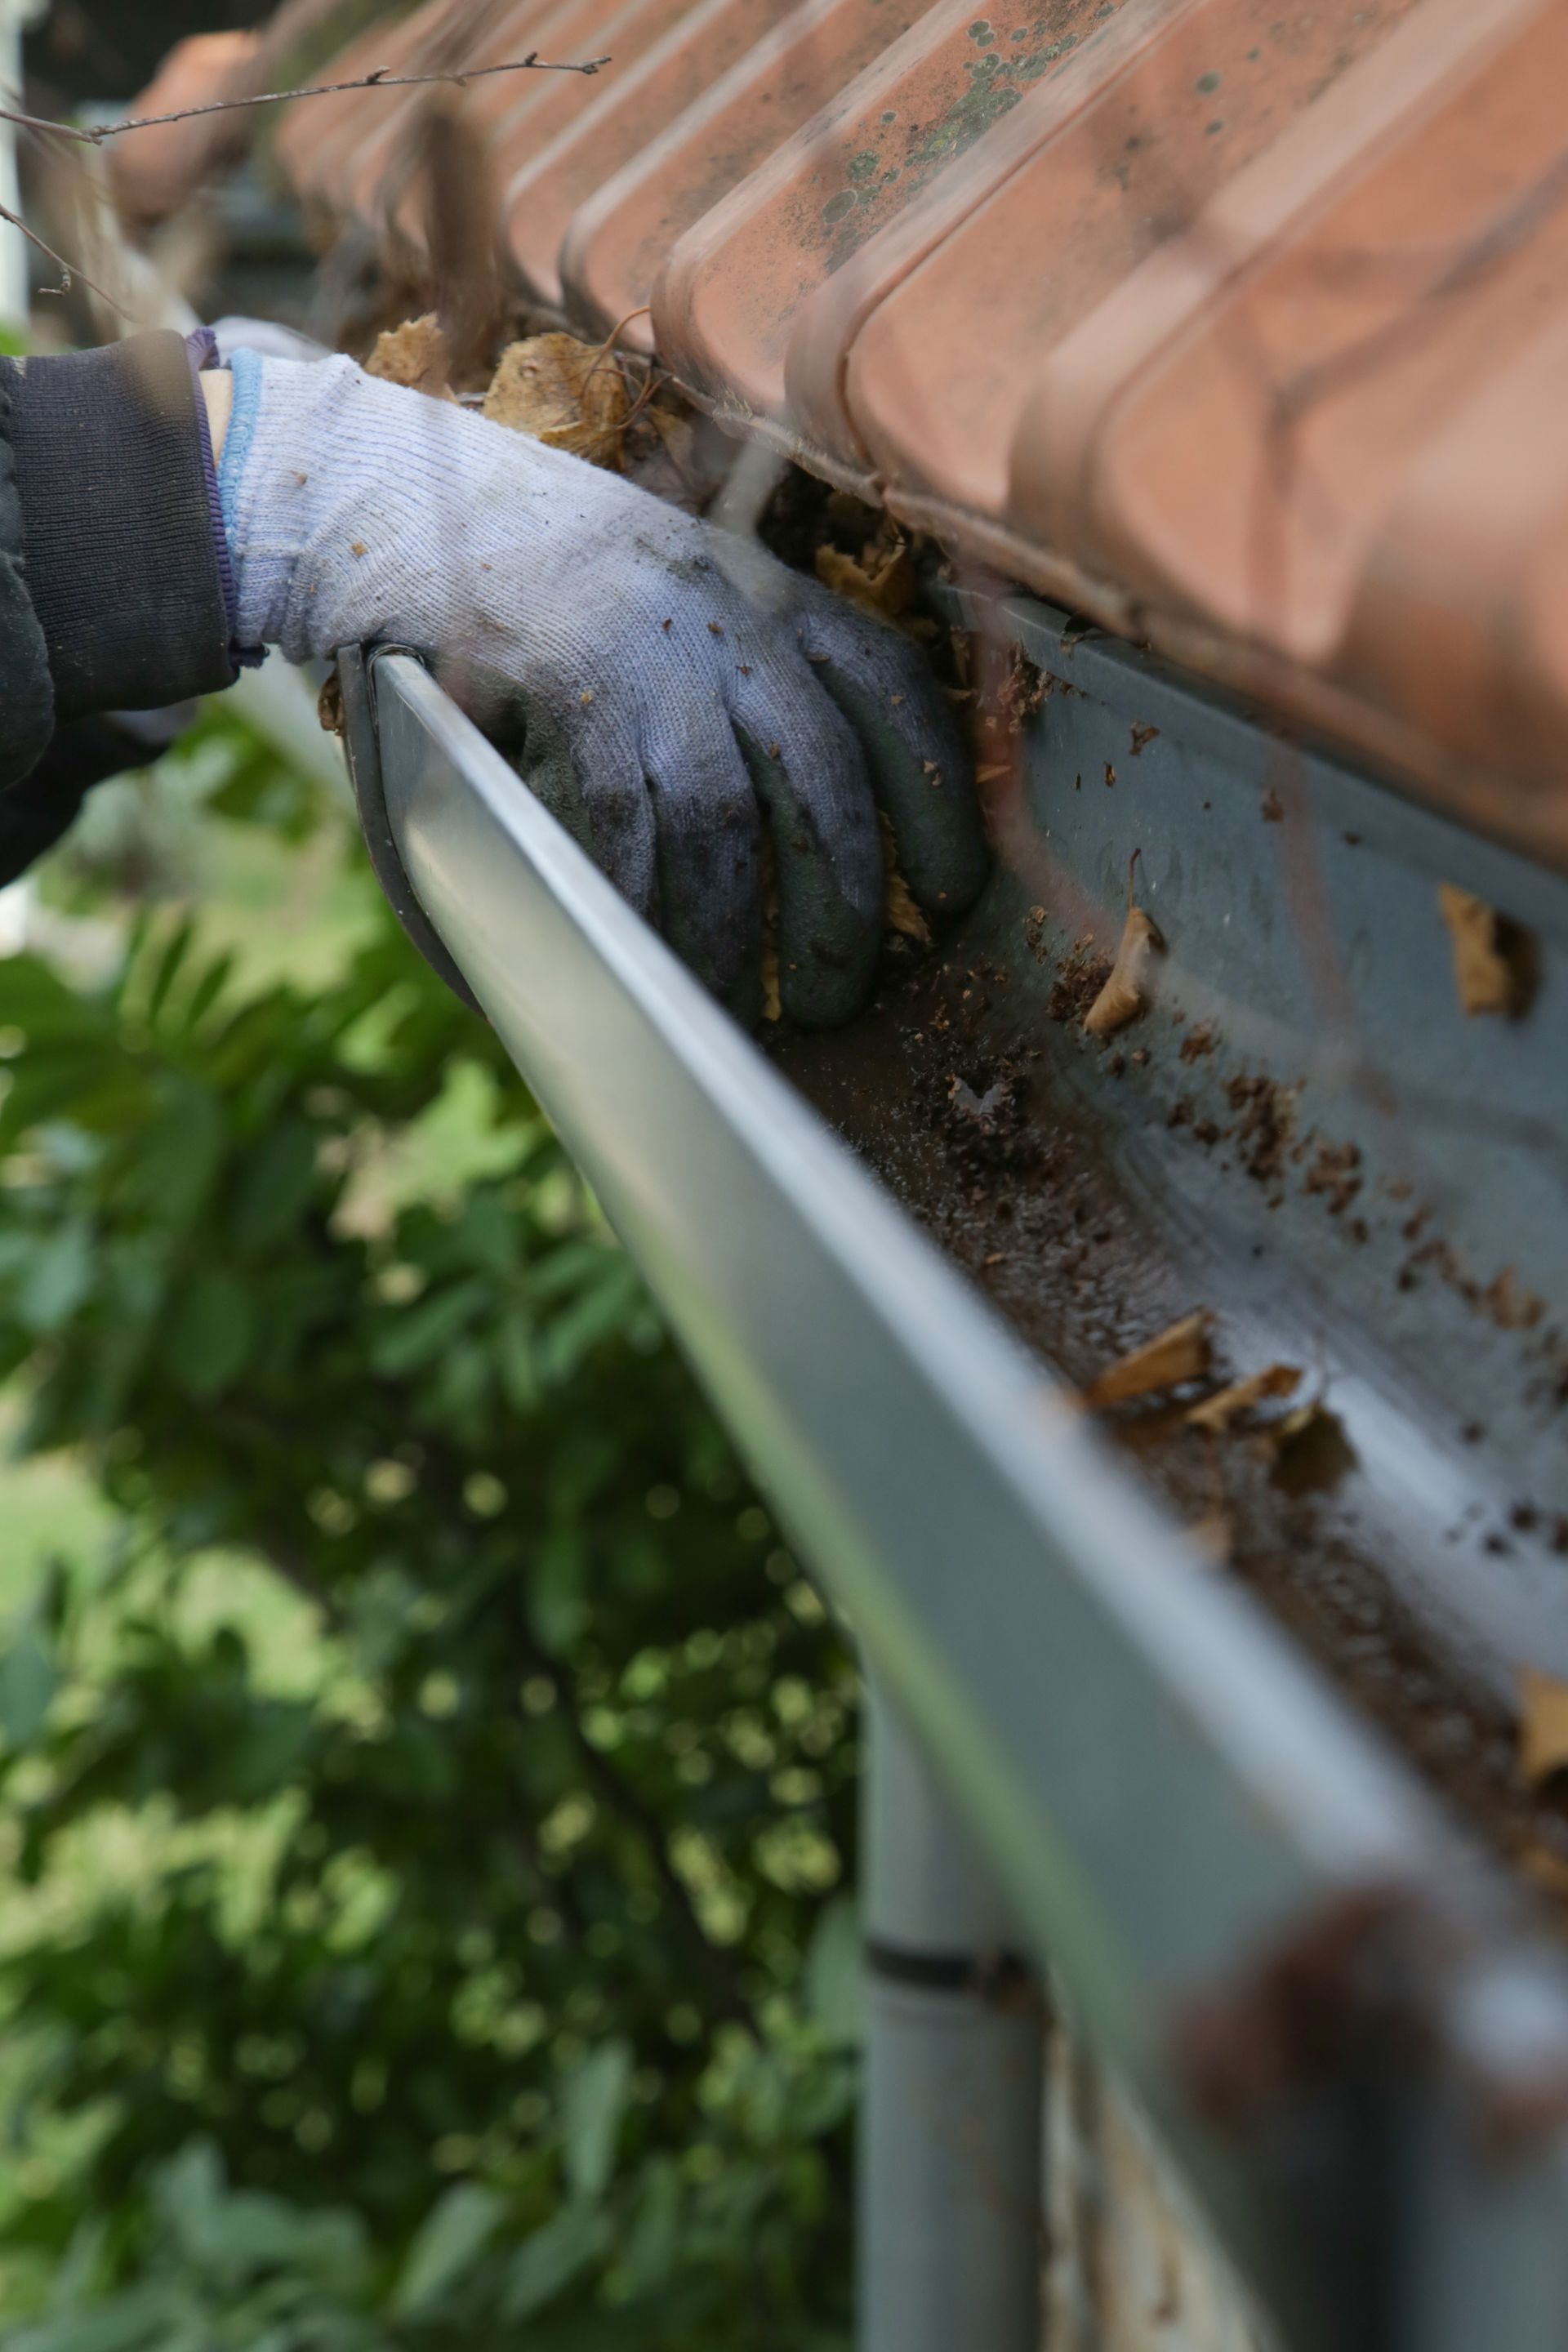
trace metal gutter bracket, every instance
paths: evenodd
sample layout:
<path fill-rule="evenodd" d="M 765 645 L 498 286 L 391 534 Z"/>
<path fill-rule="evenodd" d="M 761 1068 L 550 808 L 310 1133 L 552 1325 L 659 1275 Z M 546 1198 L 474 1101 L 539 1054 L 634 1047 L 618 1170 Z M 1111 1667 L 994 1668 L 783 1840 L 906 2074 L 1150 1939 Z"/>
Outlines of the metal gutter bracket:
<path fill-rule="evenodd" d="M 868 1688 L 869 1752 L 864 1828 L 868 2035 L 859 2182 L 859 2352 L 946 2352 L 970 2343 L 992 2352 L 1037 2352 L 1041 2333 L 1043 1992 L 1016 1952 L 1017 1936 L 1009 1911 L 901 1722 L 879 1692 Z"/>

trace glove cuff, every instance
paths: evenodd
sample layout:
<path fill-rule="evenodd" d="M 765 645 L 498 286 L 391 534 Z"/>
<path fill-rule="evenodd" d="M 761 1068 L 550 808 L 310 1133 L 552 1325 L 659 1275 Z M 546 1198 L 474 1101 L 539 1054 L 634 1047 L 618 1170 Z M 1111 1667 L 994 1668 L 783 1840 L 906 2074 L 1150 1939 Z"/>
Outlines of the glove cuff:
<path fill-rule="evenodd" d="M 217 469 L 219 499 L 236 589 L 237 631 L 245 644 L 276 644 L 281 633 L 281 617 L 299 551 L 298 542 L 285 554 L 272 549 L 273 530 L 258 529 L 256 485 L 253 468 L 268 368 L 290 363 L 270 362 L 253 350 L 235 351 L 229 363 L 233 385 L 231 410 Z"/>
<path fill-rule="evenodd" d="M 234 680 L 229 626 L 210 509 L 197 394 L 182 337 L 160 331 L 100 350 L 26 360 L 13 377 L 11 432 L 22 518 L 26 586 L 46 642 L 58 718 L 68 719 L 117 708 L 148 709 L 226 687 Z"/>
<path fill-rule="evenodd" d="M 428 484 L 421 481 L 421 445 L 460 414 L 369 377 L 346 357 L 293 362 L 240 350 L 230 363 L 235 394 L 218 472 L 218 488 L 237 585 L 241 641 L 279 646 L 291 661 L 318 656 L 399 624 L 392 606 L 424 588 L 434 556 Z M 450 453 L 436 449 L 430 468 L 454 496 L 462 483 Z"/>

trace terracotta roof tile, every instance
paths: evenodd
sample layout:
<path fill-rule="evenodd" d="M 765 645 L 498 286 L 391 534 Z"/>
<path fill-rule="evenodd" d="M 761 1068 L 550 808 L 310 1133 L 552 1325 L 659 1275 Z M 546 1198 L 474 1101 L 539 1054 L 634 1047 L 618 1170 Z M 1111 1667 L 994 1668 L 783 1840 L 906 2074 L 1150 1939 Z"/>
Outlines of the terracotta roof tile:
<path fill-rule="evenodd" d="M 638 301 L 649 301 L 659 269 L 686 231 L 701 223 L 835 93 L 848 83 L 921 13 L 922 0 L 803 0 L 617 177 L 583 207 L 563 243 L 563 278 L 581 314 L 606 326 Z"/>
<path fill-rule="evenodd" d="M 609 256 L 625 257 L 626 240 L 594 242 L 595 199 L 602 189 L 613 193 L 628 157 L 636 173 L 655 142 L 788 14 L 788 0 L 700 0 L 700 5 L 667 10 L 668 27 L 628 67 L 625 37 L 616 33 L 614 79 L 588 112 L 542 149 L 531 141 L 505 188 L 505 222 L 512 256 L 523 283 L 543 302 L 560 306 L 567 298 L 563 278 L 573 274 L 576 253 L 582 252 L 581 276 L 573 290 L 574 307 L 595 324 L 600 290 L 612 307 L 600 312 L 604 332 L 648 298 L 651 267 L 636 285 L 616 280 Z M 661 256 L 668 236 L 634 196 L 630 208 L 641 232 L 639 241 Z"/>
<path fill-rule="evenodd" d="M 1568 719 L 1568 446 L 1559 422 L 1568 335 L 1568 163 L 1557 101 L 1568 79 L 1568 0 L 1037 0 L 994 18 L 931 0 L 433 0 L 393 35 L 356 45 L 363 62 L 611 53 L 602 76 L 474 83 L 458 103 L 492 173 L 521 289 L 596 333 L 652 299 L 625 340 L 658 356 L 700 402 L 1015 577 L 1160 642 L 1424 781 L 1433 793 L 1568 865 L 1568 803 L 1558 751 Z M 405 167 L 415 104 L 373 94 L 296 110 L 279 147 L 306 194 L 417 243 L 423 201 Z"/>

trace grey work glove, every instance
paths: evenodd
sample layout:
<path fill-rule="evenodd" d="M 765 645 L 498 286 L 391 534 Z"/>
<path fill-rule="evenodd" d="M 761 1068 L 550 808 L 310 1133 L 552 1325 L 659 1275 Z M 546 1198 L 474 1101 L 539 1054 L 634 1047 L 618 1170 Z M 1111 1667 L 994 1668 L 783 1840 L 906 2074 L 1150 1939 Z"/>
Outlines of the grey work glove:
<path fill-rule="evenodd" d="M 279 644 L 291 659 L 327 656 L 344 642 L 395 639 L 432 652 L 440 680 L 498 742 L 623 893 L 714 991 L 746 1016 L 759 1005 L 764 827 L 772 841 L 778 894 L 781 999 L 791 1018 L 816 1025 L 847 1019 L 869 993 L 882 932 L 883 880 L 878 804 L 888 814 L 902 872 L 928 912 L 960 913 L 979 893 L 988 859 L 964 753 L 946 702 L 914 646 L 879 621 L 740 540 L 682 515 L 621 478 L 461 409 L 367 377 L 346 359 L 299 365 L 240 351 L 233 357 L 234 403 L 219 472 L 234 557 L 242 644 Z"/>

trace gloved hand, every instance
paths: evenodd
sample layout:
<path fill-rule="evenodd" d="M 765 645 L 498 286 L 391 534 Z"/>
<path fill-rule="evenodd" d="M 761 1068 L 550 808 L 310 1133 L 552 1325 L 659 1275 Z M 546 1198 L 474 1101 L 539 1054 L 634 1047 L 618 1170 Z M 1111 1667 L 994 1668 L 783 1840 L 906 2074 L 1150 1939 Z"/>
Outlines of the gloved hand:
<path fill-rule="evenodd" d="M 759 1008 L 764 825 L 777 875 L 781 997 L 792 1018 L 818 1025 L 847 1019 L 869 992 L 882 932 L 883 886 L 878 803 L 887 811 L 905 879 L 928 911 L 961 912 L 979 892 L 988 859 L 965 757 L 947 705 L 914 646 L 872 616 L 782 567 L 753 544 L 695 521 L 612 474 L 461 409 L 367 377 L 346 359 L 296 365 L 238 351 L 219 482 L 237 575 L 240 642 L 279 645 L 291 659 L 329 656 L 343 642 L 394 639 L 428 652 L 442 683 L 495 740 L 633 905 L 654 920 L 689 966 L 744 1017 Z"/>
<path fill-rule="evenodd" d="M 301 331 L 273 320 L 229 312 L 212 322 L 212 330 L 222 365 L 229 366 L 237 352 L 245 349 L 259 355 L 298 362 L 319 362 L 331 355 L 328 348 Z"/>

